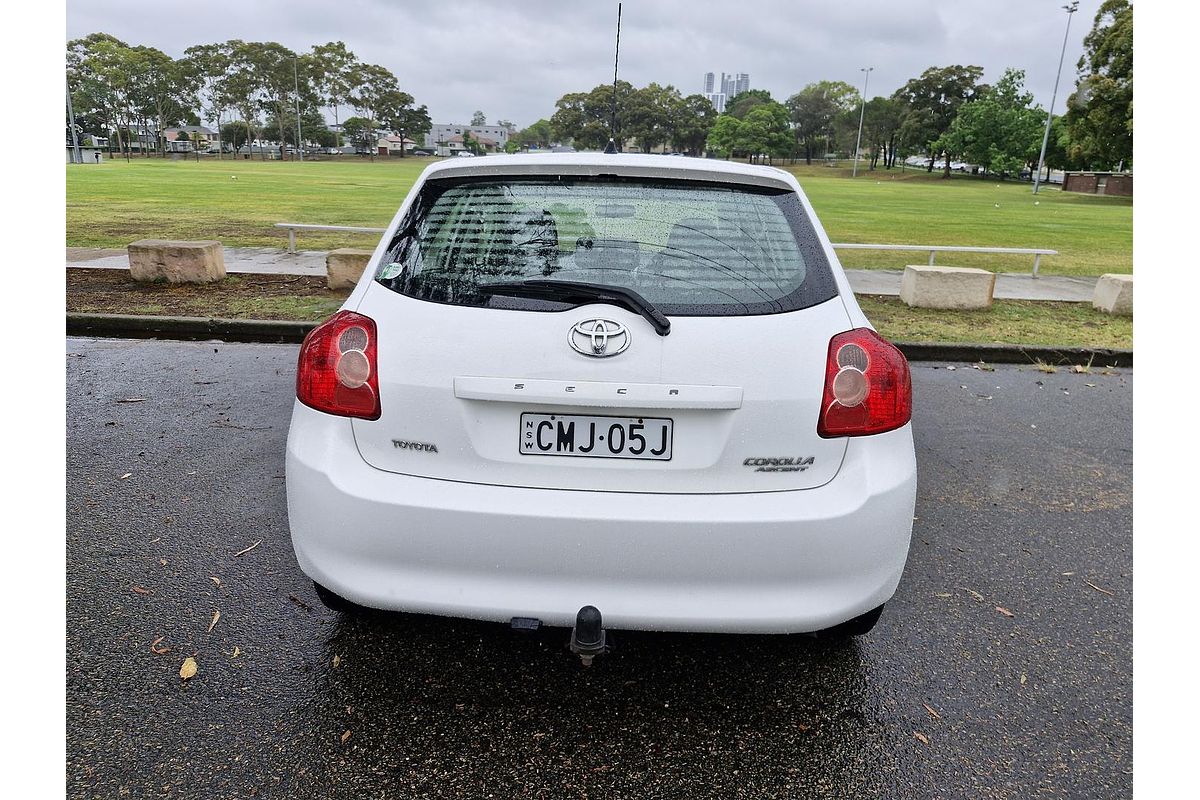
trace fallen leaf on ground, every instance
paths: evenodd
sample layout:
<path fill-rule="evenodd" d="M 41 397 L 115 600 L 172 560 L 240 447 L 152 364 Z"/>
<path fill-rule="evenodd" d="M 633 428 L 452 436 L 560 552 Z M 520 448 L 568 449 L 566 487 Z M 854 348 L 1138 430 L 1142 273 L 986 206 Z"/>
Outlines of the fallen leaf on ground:
<path fill-rule="evenodd" d="M 1085 579 L 1084 582 L 1089 586 L 1095 590 L 1110 596 L 1115 596 L 1115 594 L 1112 590 L 1105 589 Z"/>
<path fill-rule="evenodd" d="M 131 586 L 133 592 L 137 593 L 141 595 L 151 595 L 152 591 L 138 585 Z"/>
<path fill-rule="evenodd" d="M 132 476 L 131 472 L 124 474 L 120 476 L 120 480 L 124 480 L 127 479 Z"/>
<path fill-rule="evenodd" d="M 1026 674 L 1022 673 L 1020 680 L 1021 685 L 1025 685 L 1027 682 L 1027 678 Z"/>
<path fill-rule="evenodd" d="M 294 595 L 295 594 L 289 594 L 289 599 L 296 604 L 308 612 L 312 612 L 314 610 L 313 607 Z"/>
<path fill-rule="evenodd" d="M 963 591 L 967 592 L 979 602 L 984 602 L 985 599 L 984 596 L 974 590 L 964 587 L 958 587 Z"/>
<path fill-rule="evenodd" d="M 996 605 L 996 610 L 1003 615 L 1010 618 L 1016 617 L 1014 613 L 1007 609 Z"/>
<path fill-rule="evenodd" d="M 179 675 L 181 679 L 188 680 L 195 676 L 197 672 L 198 666 L 194 657 L 189 656 L 184 661 L 180 669 Z"/>
<path fill-rule="evenodd" d="M 936 593 L 935 597 L 936 596 L 940 598 L 948 598 L 952 595 L 949 593 Z"/>
<path fill-rule="evenodd" d="M 352 734 L 350 730 L 346 730 L 341 736 L 341 742 L 344 743 L 350 738 Z"/>
<path fill-rule="evenodd" d="M 340 655 L 335 654 L 332 661 L 333 667 L 336 668 L 340 665 L 341 659 Z"/>
<path fill-rule="evenodd" d="M 929 745 L 929 739 L 923 734 L 919 732 L 914 732 L 914 737 L 919 741 L 926 745 Z"/>
<path fill-rule="evenodd" d="M 240 648 L 236 645 L 232 653 L 231 658 L 237 658 L 240 654 Z"/>
<path fill-rule="evenodd" d="M 259 546 L 262 542 L 262 540 L 258 540 L 253 544 L 246 548 L 234 554 L 235 558 L 253 550 Z"/>
<path fill-rule="evenodd" d="M 165 654 L 170 652 L 170 649 L 166 647 L 158 647 L 158 645 L 165 637 L 160 636 L 151 643 L 150 648 L 155 654 Z"/>
<path fill-rule="evenodd" d="M 212 632 L 219 620 L 221 615 L 219 609 L 216 609 L 213 614 L 212 619 L 208 628 L 208 633 Z"/>
<path fill-rule="evenodd" d="M 160 565 L 164 567 L 168 565 L 168 561 L 165 559 L 160 559 Z"/>
<path fill-rule="evenodd" d="M 210 580 L 218 587 L 222 586 L 221 585 L 221 581 L 218 577 L 214 576 L 210 576 Z"/>
<path fill-rule="evenodd" d="M 933 719 L 941 719 L 941 715 L 937 711 L 927 704 L 923 704 L 924 707 Z"/>

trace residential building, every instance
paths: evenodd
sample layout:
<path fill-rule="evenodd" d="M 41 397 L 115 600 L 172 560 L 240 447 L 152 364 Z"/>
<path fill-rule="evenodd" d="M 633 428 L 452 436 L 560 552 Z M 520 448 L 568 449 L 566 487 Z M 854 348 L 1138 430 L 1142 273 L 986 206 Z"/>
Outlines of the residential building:
<path fill-rule="evenodd" d="M 722 72 L 719 84 L 717 83 L 715 73 L 709 72 L 704 74 L 704 89 L 702 93 L 719 113 L 724 112 L 727 104 L 731 102 L 737 95 L 750 89 L 750 77 L 748 73 L 729 74 Z"/>
<path fill-rule="evenodd" d="M 401 155 L 401 147 L 406 152 L 411 152 L 416 144 L 414 140 L 404 137 L 393 135 L 388 135 L 378 139 L 377 146 L 379 156 Z"/>
<path fill-rule="evenodd" d="M 428 148 L 436 148 L 439 155 L 448 155 L 452 149 L 462 150 L 462 139 L 464 132 L 469 132 L 473 138 L 482 142 L 486 138 L 491 141 L 492 145 L 489 149 L 504 150 L 509 138 L 510 132 L 507 127 L 496 125 L 488 125 L 476 126 L 461 124 L 444 123 L 432 125 L 430 131 L 425 135 L 424 146 Z M 449 146 L 456 136 L 458 145 L 456 149 Z"/>
<path fill-rule="evenodd" d="M 194 125 L 168 128 L 163 131 L 163 136 L 166 142 L 165 147 L 167 152 L 192 152 L 195 150 L 208 151 L 210 143 L 215 143 L 216 135 L 215 131 L 204 126 Z M 186 132 L 186 137 L 180 135 Z"/>

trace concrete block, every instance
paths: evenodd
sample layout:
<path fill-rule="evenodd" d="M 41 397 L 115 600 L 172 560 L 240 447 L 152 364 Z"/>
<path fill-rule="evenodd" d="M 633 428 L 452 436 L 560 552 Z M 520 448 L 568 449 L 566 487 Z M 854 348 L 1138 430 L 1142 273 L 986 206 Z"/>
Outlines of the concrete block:
<path fill-rule="evenodd" d="M 979 269 L 923 265 L 908 265 L 902 277 L 900 295 L 901 300 L 911 307 L 946 309 L 976 309 L 989 308 L 992 304 L 995 281 L 994 273 Z"/>
<path fill-rule="evenodd" d="M 327 273 L 327 285 L 329 289 L 345 289 L 354 287 L 364 272 L 372 254 L 372 250 L 349 248 L 340 248 L 329 252 L 326 259 Z"/>
<path fill-rule="evenodd" d="M 207 283 L 223 279 L 226 275 L 222 244 L 218 241 L 177 241 L 148 239 L 134 242 L 127 246 L 130 273 L 134 281 L 166 281 L 172 283 Z"/>
<path fill-rule="evenodd" d="M 1129 274 L 1105 274 L 1100 277 L 1095 287 L 1093 297 L 1093 307 L 1106 313 L 1117 315 L 1133 315 L 1133 276 Z"/>

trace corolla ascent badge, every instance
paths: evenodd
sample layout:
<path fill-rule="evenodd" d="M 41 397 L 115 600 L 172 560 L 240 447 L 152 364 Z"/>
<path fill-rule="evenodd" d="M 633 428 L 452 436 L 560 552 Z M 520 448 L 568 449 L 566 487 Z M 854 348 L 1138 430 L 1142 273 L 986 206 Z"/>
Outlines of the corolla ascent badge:
<path fill-rule="evenodd" d="M 568 342 L 573 349 L 583 355 L 600 358 L 612 357 L 623 352 L 630 345 L 630 334 L 626 327 L 620 323 L 609 319 L 593 318 L 576 323 L 568 332 Z"/>

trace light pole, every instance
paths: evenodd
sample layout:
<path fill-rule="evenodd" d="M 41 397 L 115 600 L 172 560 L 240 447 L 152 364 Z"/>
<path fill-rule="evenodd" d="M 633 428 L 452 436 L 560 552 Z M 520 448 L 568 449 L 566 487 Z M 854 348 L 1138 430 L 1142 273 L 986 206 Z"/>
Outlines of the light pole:
<path fill-rule="evenodd" d="M 66 102 L 70 129 L 72 140 L 72 163 L 82 163 L 82 158 L 78 138 L 78 131 L 73 110 L 73 105 L 68 81 L 66 89 Z"/>
<path fill-rule="evenodd" d="M 303 152 L 302 145 L 299 101 L 298 84 L 298 58 L 293 57 L 294 75 L 295 105 L 296 121 L 296 146 L 299 153 L 299 160 L 303 162 Z"/>
<path fill-rule="evenodd" d="M 856 177 L 858 157 L 860 148 L 863 123 L 865 116 L 865 104 L 867 89 L 869 82 L 869 74 L 873 69 L 873 67 L 860 68 L 865 74 L 859 125 L 854 156 L 854 161 L 852 173 L 852 177 Z"/>
<path fill-rule="evenodd" d="M 1078 0 L 1073 0 L 1069 4 L 1061 6 L 1067 13 L 1067 23 L 1053 92 L 1050 107 L 1047 113 L 1047 117 L 1037 170 L 1034 178 L 1033 193 L 1037 194 L 1039 190 L 1041 173 L 1044 166 L 1045 157 L 1051 126 L 1053 112 L 1063 61 L 1065 57 L 1065 49 L 1069 35 L 1071 17 L 1078 9 Z"/>

